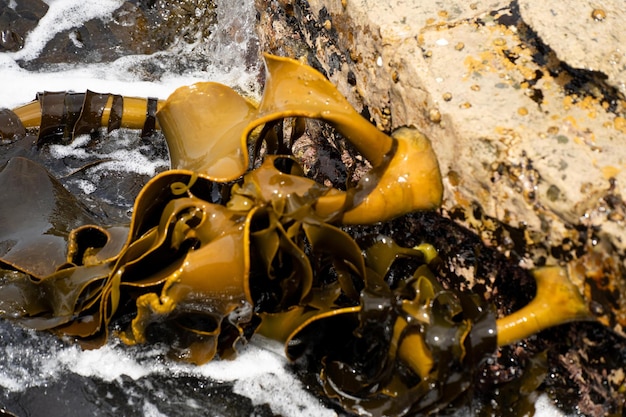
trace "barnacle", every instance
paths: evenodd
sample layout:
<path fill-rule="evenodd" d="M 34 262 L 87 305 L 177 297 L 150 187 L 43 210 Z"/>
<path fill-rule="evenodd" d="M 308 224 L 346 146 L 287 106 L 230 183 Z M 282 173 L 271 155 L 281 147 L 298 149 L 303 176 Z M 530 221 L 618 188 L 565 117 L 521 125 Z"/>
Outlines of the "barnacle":
<path fill-rule="evenodd" d="M 146 138 L 155 127 L 163 130 L 170 153 L 171 169 L 152 178 L 137 196 L 129 226 L 101 224 L 41 166 L 25 158 L 13 158 L 0 170 L 0 184 L 7 196 L 0 205 L 0 262 L 5 272 L 0 279 L 0 313 L 28 326 L 70 336 L 89 348 L 106 342 L 112 322 L 122 327 L 115 332 L 128 345 L 158 340 L 169 342 L 173 356 L 196 363 L 234 355 L 237 344 L 256 332 L 284 342 L 290 359 L 306 355 L 315 359 L 324 391 L 348 409 L 370 415 L 399 415 L 436 411 L 453 402 L 470 387 L 475 366 L 496 348 L 560 323 L 590 318 L 586 304 L 562 267 L 535 270 L 539 293 L 533 302 L 515 314 L 496 320 L 494 309 L 478 296 L 442 288 L 429 266 L 437 258 L 436 249 L 426 243 L 412 249 L 399 246 L 387 235 L 357 243 L 341 226 L 380 222 L 417 210 L 435 209 L 441 202 L 442 186 L 437 160 L 428 140 L 414 129 L 402 128 L 388 137 L 362 118 L 321 74 L 291 59 L 266 56 L 267 81 L 262 101 L 256 105 L 225 85 L 208 82 L 178 89 L 166 102 L 93 93 L 43 93 L 39 100 L 17 109 L 0 111 L 0 133 L 5 141 L 26 134 L 26 129 L 39 126 L 38 143 L 72 140 L 75 135 L 92 133 L 101 126 L 138 128 Z M 277 143 L 273 130 L 284 118 L 314 118 L 328 123 L 349 141 L 373 167 L 356 185 L 340 191 L 305 176 L 285 144 Z M 415 273 L 396 283 L 386 278 L 398 258 L 410 259 Z M 268 152 L 259 165 L 249 151 L 263 142 Z M 23 198 L 22 189 L 37 190 Z"/>

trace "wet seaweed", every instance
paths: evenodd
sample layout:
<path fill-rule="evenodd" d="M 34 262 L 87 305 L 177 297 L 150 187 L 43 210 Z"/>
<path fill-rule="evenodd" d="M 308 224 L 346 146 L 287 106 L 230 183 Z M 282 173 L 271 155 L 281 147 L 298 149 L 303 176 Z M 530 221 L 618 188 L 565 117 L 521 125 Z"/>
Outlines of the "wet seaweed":
<path fill-rule="evenodd" d="M 320 364 L 315 371 L 325 394 L 350 412 L 369 415 L 408 415 L 437 412 L 460 401 L 470 389 L 482 362 L 497 348 L 566 321 L 590 319 L 589 310 L 563 267 L 546 267 L 533 271 L 538 295 L 523 309 L 497 320 L 495 307 L 478 294 L 442 286 L 436 272 L 440 260 L 436 248 L 426 242 L 398 243 L 383 233 L 356 239 L 345 231 L 353 225 L 378 224 L 415 211 L 436 209 L 442 200 L 442 186 L 437 161 L 427 138 L 413 129 L 401 128 L 388 137 L 360 116 L 321 74 L 291 59 L 266 56 L 267 80 L 261 103 L 253 103 L 225 85 L 207 82 L 179 89 L 166 102 L 93 93 L 43 93 L 31 104 L 1 114 L 7 126 L 0 126 L 3 140 L 18 141 L 28 128 L 39 127 L 37 145 L 71 141 L 79 134 L 95 134 L 101 126 L 141 129 L 144 138 L 161 128 L 170 151 L 171 169 L 154 176 L 137 195 L 129 226 L 112 225 L 100 220 L 36 162 L 22 157 L 10 158 L 0 171 L 0 182 L 9 197 L 0 203 L 0 263 L 5 271 L 0 280 L 0 313 L 24 325 L 71 338 L 87 348 L 101 346 L 113 334 L 129 345 L 166 341 L 173 357 L 195 363 L 235 356 L 237 347 L 257 333 L 284 342 L 287 358 Z M 292 153 L 293 143 L 306 132 L 306 119 L 319 119 L 335 129 L 373 167 L 357 181 L 339 189 L 310 179 Z M 527 378 L 520 382 L 526 393 L 535 389 L 542 373 L 532 365 Z M 287 135 L 284 120 L 292 121 Z"/>

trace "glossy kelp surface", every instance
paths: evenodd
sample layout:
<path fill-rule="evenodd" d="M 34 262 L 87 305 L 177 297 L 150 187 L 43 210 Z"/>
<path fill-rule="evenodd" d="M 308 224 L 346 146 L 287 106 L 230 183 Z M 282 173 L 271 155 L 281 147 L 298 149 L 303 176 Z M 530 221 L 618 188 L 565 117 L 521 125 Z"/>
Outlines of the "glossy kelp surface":
<path fill-rule="evenodd" d="M 7 125 L 1 136 L 9 142 L 24 135 L 25 127 L 41 124 L 37 144 L 71 140 L 78 134 L 94 134 L 100 126 L 141 128 L 146 139 L 156 127 L 164 130 L 173 168 L 152 178 L 138 194 L 129 226 L 112 225 L 94 217 L 40 166 L 24 158 L 10 158 L 0 173 L 0 182 L 12 195 L 0 204 L 0 261 L 5 269 L 0 282 L 0 310 L 4 315 L 34 329 L 47 329 L 75 339 L 85 347 L 102 346 L 112 330 L 124 343 L 166 342 L 175 357 L 195 363 L 234 356 L 237 346 L 257 332 L 285 343 L 288 358 L 310 357 L 321 365 L 317 371 L 325 393 L 350 411 L 370 415 L 399 415 L 437 411 L 460 398 L 470 386 L 476 365 L 496 348 L 498 328 L 493 309 L 477 297 L 441 287 L 428 265 L 437 259 L 436 249 L 427 244 L 404 248 L 385 235 L 357 243 L 341 225 L 377 223 L 417 210 L 433 209 L 441 203 L 442 187 L 437 161 L 428 139 L 413 129 L 401 129 L 388 137 L 362 118 L 321 74 L 293 60 L 267 56 L 267 85 L 258 106 L 224 85 L 206 82 L 178 90 L 165 102 L 98 94 L 43 93 L 37 102 L 1 114 Z M 342 191 L 309 179 L 291 153 L 292 141 L 304 133 L 307 117 L 326 121 L 373 166 L 358 182 Z M 397 259 L 410 259 L 415 268 L 401 280 L 387 278 Z M 283 119 L 293 120 L 290 140 L 282 140 Z M 540 330 L 533 326 L 513 334 L 511 341 Z M 20 199 L 20 190 L 28 190 L 28 199 Z M 567 273 L 553 275 L 567 281 Z M 584 318 L 584 314 L 562 320 Z"/>

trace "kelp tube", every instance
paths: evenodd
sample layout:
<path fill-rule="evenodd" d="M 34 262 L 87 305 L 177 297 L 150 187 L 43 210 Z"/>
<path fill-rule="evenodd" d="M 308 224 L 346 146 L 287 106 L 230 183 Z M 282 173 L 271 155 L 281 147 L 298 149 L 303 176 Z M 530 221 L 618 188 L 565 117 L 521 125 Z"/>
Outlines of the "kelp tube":
<path fill-rule="evenodd" d="M 38 163 L 23 157 L 11 158 L 0 170 L 0 182 L 12 197 L 0 202 L 0 261 L 4 272 L 0 281 L 0 310 L 3 315 L 34 329 L 51 330 L 91 348 L 104 344 L 111 330 L 125 343 L 166 342 L 174 357 L 196 363 L 235 356 L 236 346 L 258 333 L 284 342 L 288 358 L 310 357 L 322 365 L 317 371 L 325 393 L 350 411 L 370 415 L 401 415 L 436 411 L 457 400 L 471 385 L 475 366 L 500 343 L 507 343 L 563 321 L 588 318 L 587 310 L 562 269 L 538 271 L 538 285 L 564 289 L 566 312 L 548 323 L 535 318 L 531 326 L 521 325 L 529 310 L 507 321 L 496 320 L 493 308 L 477 296 L 445 288 L 437 281 L 432 264 L 437 262 L 437 250 L 426 242 L 405 248 L 383 234 L 356 242 L 342 226 L 382 222 L 410 212 L 438 208 L 443 194 L 437 160 L 428 139 L 413 129 L 403 128 L 388 137 L 362 118 L 321 74 L 293 60 L 266 55 L 267 81 L 261 103 L 253 103 L 223 84 L 202 83 L 180 89 L 164 102 L 100 94 L 45 93 L 35 102 L 18 109 L 0 112 L 0 133 L 6 142 L 27 134 L 27 128 L 39 126 L 37 144 L 72 141 L 76 135 L 91 134 L 102 126 L 139 128 L 147 139 L 154 128 L 162 128 L 171 156 L 171 169 L 153 177 L 137 195 L 129 225 L 120 227 L 95 217 Z M 335 188 L 308 178 L 291 150 L 295 140 L 305 133 L 306 119 L 321 119 L 347 140 L 373 167 L 355 183 Z M 399 279 L 389 277 L 396 260 L 408 261 L 412 270 Z"/>

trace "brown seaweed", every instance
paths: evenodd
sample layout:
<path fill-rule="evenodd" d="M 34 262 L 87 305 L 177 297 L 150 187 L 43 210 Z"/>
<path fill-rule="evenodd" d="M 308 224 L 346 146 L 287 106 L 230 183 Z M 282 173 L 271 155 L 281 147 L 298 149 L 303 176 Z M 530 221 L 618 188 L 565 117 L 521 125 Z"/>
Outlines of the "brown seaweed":
<path fill-rule="evenodd" d="M 0 203 L 0 264 L 5 270 L 0 281 L 0 313 L 30 327 L 50 330 L 73 338 L 88 348 L 105 344 L 113 323 L 122 327 L 115 334 L 127 344 L 167 341 L 174 357 L 197 363 L 234 355 L 238 346 L 256 332 L 284 342 L 289 359 L 307 356 L 320 365 L 319 377 L 326 394 L 353 412 L 371 415 L 400 415 L 435 412 L 458 400 L 470 387 L 476 366 L 499 345 L 510 343 L 559 323 L 590 318 L 585 302 L 569 280 L 566 268 L 554 267 L 534 271 L 539 289 L 534 301 L 516 314 L 496 320 L 493 307 L 477 296 L 441 287 L 430 265 L 437 259 L 436 249 L 427 244 L 412 248 L 401 247 L 386 235 L 359 244 L 342 229 L 342 225 L 376 223 L 418 210 L 435 209 L 442 201 L 442 184 L 436 158 L 428 139 L 414 129 L 403 128 L 388 136 L 363 119 L 321 74 L 293 60 L 267 56 L 267 81 L 262 101 L 257 105 L 223 84 L 201 83 L 177 90 L 166 102 L 93 93 L 43 93 L 37 101 L 4 115 L 8 127 L 0 127 L 3 139 L 24 135 L 24 127 L 39 127 L 39 143 L 71 140 L 75 135 L 93 133 L 102 126 L 139 128 L 146 137 L 156 128 L 164 130 L 173 168 L 152 178 L 136 197 L 130 226 L 117 227 L 101 224 L 39 165 L 22 158 L 12 158 L 0 172 L 0 183 L 7 197 Z M 285 118 L 295 118 L 294 137 L 303 131 L 303 120 L 311 117 L 328 123 L 371 163 L 372 169 L 354 186 L 341 191 L 307 178 L 276 130 Z M 388 272 L 399 258 L 411 259 L 415 271 L 397 282 L 388 279 Z M 248 148 L 260 148 L 264 143 L 267 153 L 256 166 L 257 150 L 249 155 Z M 555 304 L 550 295 L 561 290 L 564 302 Z M 16 128 L 16 117 L 24 123 Z"/>
<path fill-rule="evenodd" d="M 67 238 L 72 231 L 82 225 L 93 223 L 95 219 L 89 213 L 87 209 L 41 166 L 27 159 L 17 157 L 10 160 L 0 171 L 0 187 L 3 191 L 2 205 L 0 205 L 0 216 L 2 223 L 0 230 L 0 255 L 3 263 L 16 268 L 39 279 L 51 274 L 66 261 Z"/>

